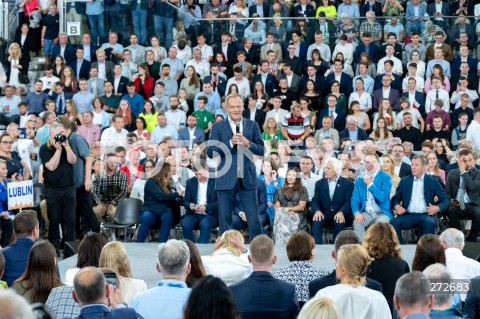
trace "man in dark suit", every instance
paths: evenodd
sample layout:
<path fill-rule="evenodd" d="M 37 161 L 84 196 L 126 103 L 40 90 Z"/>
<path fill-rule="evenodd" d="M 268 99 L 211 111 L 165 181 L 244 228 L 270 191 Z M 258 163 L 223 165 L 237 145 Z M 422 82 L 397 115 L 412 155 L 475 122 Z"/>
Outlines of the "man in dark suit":
<path fill-rule="evenodd" d="M 468 67 L 469 67 L 468 71 L 468 75 L 471 75 L 476 76 L 477 74 L 477 65 L 476 60 L 470 57 L 469 54 L 468 46 L 464 45 L 462 45 L 459 50 L 460 56 L 454 59 L 451 63 L 451 66 L 452 80 L 454 75 L 461 74 L 462 72 L 461 68 L 460 68 L 462 63 L 467 63 Z M 463 74 L 463 76 L 468 76 L 465 74 Z M 454 82 L 451 83 L 457 83 L 458 81 Z"/>
<path fill-rule="evenodd" d="M 54 84 L 55 90 L 51 94 L 51 96 L 49 93 L 49 99 L 53 100 L 54 101 L 56 106 L 55 110 L 55 114 L 57 115 L 61 115 L 65 114 L 66 110 L 66 100 L 72 99 L 73 95 L 70 93 L 64 92 L 64 83 L 62 82 L 58 82 Z"/>
<path fill-rule="evenodd" d="M 225 96 L 226 91 L 225 93 L 227 82 L 226 75 L 223 73 L 220 74 L 220 69 L 218 63 L 214 62 L 213 61 L 210 65 L 210 75 L 205 76 L 203 80 L 203 83 L 211 83 L 212 87 L 212 91 L 218 92 L 217 93 L 221 96 Z M 233 45 L 228 45 L 231 46 Z"/>
<path fill-rule="evenodd" d="M 411 106 L 418 109 L 419 113 L 425 116 L 425 97 L 423 93 L 416 91 L 415 86 L 416 88 L 416 80 L 413 78 L 409 78 L 407 86 L 407 92 L 403 92 L 400 97 L 404 97 L 408 98 Z"/>
<path fill-rule="evenodd" d="M 113 85 L 113 94 L 120 97 L 128 93 L 127 90 L 127 85 L 129 82 L 128 78 L 121 75 L 122 73 L 122 66 L 119 64 L 115 64 L 114 67 L 114 73 L 110 80 Z"/>
<path fill-rule="evenodd" d="M 379 110 L 379 106 L 380 102 L 383 98 L 383 91 L 388 92 L 389 100 L 391 104 L 392 110 L 398 112 L 399 108 L 400 92 L 390 86 L 392 81 L 390 76 L 384 74 L 382 77 L 382 87 L 374 91 L 373 96 L 372 111 L 376 112 Z"/>
<path fill-rule="evenodd" d="M 181 141 L 182 145 L 185 145 L 189 147 L 189 150 L 193 150 L 193 144 L 199 142 L 205 142 L 205 131 L 196 126 L 197 124 L 197 117 L 192 114 L 187 117 L 187 126 L 179 132 L 178 141 Z"/>
<path fill-rule="evenodd" d="M 420 228 L 420 232 L 419 236 L 426 234 L 433 234 L 437 223 L 436 214 L 444 211 L 448 206 L 450 201 L 439 181 L 431 175 L 425 174 L 428 161 L 426 157 L 422 155 L 417 155 L 413 158 L 411 169 L 412 175 L 402 178 L 394 196 L 391 201 L 392 208 L 397 212 L 397 217 L 393 219 L 391 223 L 397 234 L 400 243 L 403 243 L 402 230 L 414 227 Z M 438 202 L 434 201 L 437 196 Z"/>
<path fill-rule="evenodd" d="M 225 24 L 223 29 L 224 29 L 221 33 L 221 42 L 217 43 L 217 45 L 214 49 L 214 57 L 218 52 L 222 52 L 225 56 L 227 60 L 229 65 L 233 65 L 235 61 L 236 55 L 238 48 L 234 41 L 232 41 L 232 37 L 230 33 L 230 29 L 233 25 Z M 234 34 L 236 26 L 233 26 L 233 32 Z M 242 39 L 243 37 L 243 28 L 242 30 Z M 238 24 L 240 23 L 235 23 Z"/>
<path fill-rule="evenodd" d="M 237 22 L 238 15 L 237 12 L 232 12 L 230 15 L 230 21 L 227 23 L 223 24 L 223 30 L 224 31 L 228 32 L 233 44 L 235 44 L 237 48 L 242 46 L 242 40 L 244 36 L 245 28 L 246 27 L 242 24 Z M 228 59 L 229 63 L 231 63 L 230 58 L 229 56 Z M 218 50 L 222 49 L 217 46 Z"/>
<path fill-rule="evenodd" d="M 331 85 L 333 81 L 335 81 L 337 76 L 340 76 L 340 92 L 345 94 L 347 98 L 353 90 L 352 85 L 352 79 L 349 75 L 342 71 L 344 63 L 342 60 L 336 59 L 333 64 L 334 66 L 334 72 L 330 73 L 326 78 L 326 82 L 324 94 L 331 93 Z"/>
<path fill-rule="evenodd" d="M 406 176 L 411 175 L 411 165 L 408 164 L 403 161 L 405 154 L 404 148 L 401 144 L 397 144 L 392 147 L 392 149 L 391 154 L 392 152 L 394 162 L 395 168 L 394 167 L 395 174 L 402 178 Z"/>
<path fill-rule="evenodd" d="M 328 117 L 332 119 L 332 127 L 338 131 L 343 131 L 345 127 L 345 120 L 346 116 L 344 112 L 337 107 L 337 96 L 330 94 L 327 99 L 327 108 L 323 109 L 319 112 L 318 118 L 323 119 L 324 117 Z M 322 121 L 317 121 L 317 128 L 322 128 Z"/>
<path fill-rule="evenodd" d="M 258 217 L 262 226 L 264 226 L 268 221 L 267 212 L 266 214 L 267 206 L 267 196 L 265 183 L 261 180 L 257 178 L 257 183 L 258 187 L 257 189 L 258 211 Z M 234 229 L 240 230 L 247 226 L 246 216 L 244 212 L 244 202 L 237 200 L 237 206 L 234 213 L 232 217 L 233 222 L 232 227 Z M 273 221 L 271 223 L 273 226 Z"/>
<path fill-rule="evenodd" d="M 315 84 L 317 90 L 321 93 L 327 91 L 331 87 L 327 87 L 324 75 L 317 73 L 317 71 L 316 66 L 311 63 L 307 65 L 307 75 L 303 75 L 300 80 L 298 88 L 299 91 L 302 91 L 304 87 L 305 88 L 308 81 L 309 80 L 313 80 Z"/>
<path fill-rule="evenodd" d="M 463 314 L 464 318 L 480 318 L 480 276 L 478 276 L 473 278 L 472 277 L 466 297 L 465 302 L 463 309 Z"/>
<path fill-rule="evenodd" d="M 294 54 L 296 49 L 294 44 L 293 43 L 289 43 L 287 47 L 287 51 L 282 62 L 283 63 L 287 63 L 289 64 L 292 71 L 296 74 L 300 76 L 302 75 L 304 65 L 302 60 Z"/>
<path fill-rule="evenodd" d="M 96 51 L 96 55 L 97 61 L 92 63 L 92 67 L 94 67 L 98 68 L 98 77 L 103 80 L 105 80 L 109 79 L 113 76 L 114 72 L 114 63 L 110 61 L 106 60 L 105 53 L 104 49 L 99 49 Z"/>
<path fill-rule="evenodd" d="M 344 138 L 348 138 L 354 142 L 366 140 L 368 137 L 366 131 L 358 127 L 358 121 L 356 117 L 351 115 L 349 115 L 346 120 L 347 124 L 347 128 L 344 131 L 340 132 L 339 136 L 340 140 Z M 352 104 L 354 103 L 356 102 L 352 102 Z"/>
<path fill-rule="evenodd" d="M 242 40 L 243 47 L 240 49 L 246 53 L 246 61 L 255 66 L 257 66 L 259 62 L 260 58 L 259 51 L 257 48 L 253 47 L 253 42 L 250 38 L 244 37 Z"/>
<path fill-rule="evenodd" d="M 365 32 L 363 35 L 362 40 L 363 43 L 358 45 L 354 53 L 354 62 L 359 64 L 360 60 L 360 54 L 364 52 L 367 52 L 374 63 L 378 63 L 378 61 L 380 58 L 380 50 L 378 46 L 373 43 L 372 42 L 372 36 L 369 32 Z"/>
<path fill-rule="evenodd" d="M 244 109 L 242 116 L 245 118 L 255 121 L 258 125 L 260 129 L 261 132 L 263 132 L 263 127 L 265 120 L 266 113 L 262 111 L 263 105 L 261 105 L 259 109 L 257 106 L 257 100 L 252 97 L 254 96 L 250 96 L 248 99 L 248 107 L 245 111 Z"/>
<path fill-rule="evenodd" d="M 442 17 L 445 16 L 449 16 L 450 14 L 450 7 L 448 2 L 444 2 L 441 0 L 435 0 L 435 2 L 429 3 L 427 7 L 427 12 L 430 17 L 433 17 L 432 20 L 434 24 L 440 26 L 443 30 L 447 30 L 447 28 L 449 24 L 449 19 L 445 18 Z M 437 5 L 440 6 L 440 11 L 437 11 Z"/>
<path fill-rule="evenodd" d="M 300 0 L 300 3 L 295 6 L 294 9 L 294 17 L 306 17 L 304 18 L 313 17 L 314 15 L 314 9 L 312 5 L 311 4 L 307 4 L 307 1 L 305 0 Z"/>
<path fill-rule="evenodd" d="M 302 88 L 299 84 L 301 80 L 300 76 L 294 73 L 291 68 L 290 64 L 287 62 L 288 63 L 284 63 L 282 68 L 282 72 L 278 72 L 276 78 L 277 82 L 283 77 L 287 79 L 288 89 L 290 89 L 293 93 L 298 94 L 300 88 Z"/>
<path fill-rule="evenodd" d="M 73 285 L 74 289 L 72 293 L 73 299 L 80 305 L 80 316 L 74 319 L 98 319 L 102 318 L 107 319 L 119 318 L 126 319 L 139 319 L 143 318 L 133 309 L 128 307 L 116 308 L 119 305 L 123 305 L 124 303 L 120 293 L 116 290 L 124 289 L 113 285 L 107 282 L 103 272 L 99 269 L 94 267 L 83 267 L 75 276 Z"/>
<path fill-rule="evenodd" d="M 2 279 L 7 283 L 9 287 L 22 275 L 25 270 L 30 250 L 39 236 L 39 224 L 36 211 L 30 210 L 25 210 L 16 214 L 14 221 L 14 231 L 17 239 L 14 243 L 4 247 L 1 251 L 5 258 L 5 268 Z"/>
<path fill-rule="evenodd" d="M 456 228 L 462 230 L 460 219 L 465 218 L 472 219 L 472 227 L 469 235 L 466 240 L 476 242 L 479 234 L 480 216 L 480 171 L 475 168 L 475 161 L 470 150 L 465 149 L 460 151 L 459 155 L 460 159 L 457 161 L 459 168 L 449 171 L 446 184 L 446 192 L 451 201 L 447 211 L 450 227 Z"/>
<path fill-rule="evenodd" d="M 66 33 L 60 33 L 59 36 L 59 43 L 58 43 L 53 46 L 52 53 L 52 62 L 54 62 L 56 56 L 60 55 L 64 58 L 65 64 L 70 64 L 75 58 L 75 50 L 74 46 L 68 43 L 68 37 Z"/>
<path fill-rule="evenodd" d="M 382 45 L 381 49 L 380 47 L 380 53 L 381 57 L 379 58 L 382 58 L 386 56 L 386 49 L 387 45 L 392 45 L 394 48 L 394 56 L 400 60 L 401 62 L 402 60 L 403 48 L 401 44 L 397 43 L 397 37 L 396 33 L 392 32 L 389 32 L 387 36 L 387 40 L 385 45 Z"/>
<path fill-rule="evenodd" d="M 251 18 L 268 17 L 270 16 L 270 12 L 271 10 L 270 5 L 266 4 L 263 0 L 256 0 L 256 4 L 250 6 L 249 9 L 249 17 Z"/>
<path fill-rule="evenodd" d="M 264 85 L 265 91 L 267 95 L 272 96 L 274 92 L 276 89 L 276 82 L 275 77 L 271 74 L 269 72 L 269 62 L 265 60 L 261 60 L 259 64 L 259 68 L 260 70 L 258 74 L 253 77 L 251 91 L 254 92 L 255 83 L 260 80 Z"/>
<path fill-rule="evenodd" d="M 328 158 L 324 167 L 324 178 L 316 182 L 314 196 L 312 200 L 311 207 L 314 213 L 312 225 L 312 232 L 316 244 L 323 244 L 323 227 L 329 225 L 333 225 L 333 242 L 337 236 L 345 227 L 346 219 L 351 219 L 350 201 L 354 186 L 353 182 L 349 179 L 341 177 L 342 165 L 338 159 L 334 158 Z"/>
<path fill-rule="evenodd" d="M 249 277 L 229 287 L 230 291 L 242 318 L 262 318 L 277 319 L 296 318 L 299 312 L 299 308 L 297 296 L 294 285 L 273 277 L 272 273 L 272 269 L 277 259 L 274 252 L 274 244 L 271 238 L 265 235 L 260 235 L 251 242 L 248 258 L 252 265 L 253 272 Z"/>
<path fill-rule="evenodd" d="M 87 60 L 92 63 L 96 62 L 97 58 L 95 53 L 98 48 L 99 47 L 95 44 L 91 43 L 91 37 L 89 33 L 84 33 L 81 39 L 82 43 L 77 46 L 77 48 L 83 48 L 85 55 L 86 60 Z"/>
<path fill-rule="evenodd" d="M 72 67 L 74 75 L 77 80 L 83 78 L 87 79 L 89 76 L 89 72 L 91 64 L 90 62 L 84 59 L 84 51 L 82 47 L 78 47 L 76 50 L 76 56 L 77 58 L 70 63 L 71 68 Z"/>
<path fill-rule="evenodd" d="M 336 238 L 334 242 L 334 248 L 331 253 L 331 257 L 336 261 L 336 256 L 341 247 L 348 244 L 362 244 L 362 242 L 358 236 L 354 231 L 350 230 L 344 230 L 339 233 Z M 330 274 L 313 280 L 308 284 L 309 292 L 309 297 L 311 298 L 315 297 L 316 293 L 320 290 L 327 287 L 339 284 L 337 277 L 335 268 Z M 366 280 L 366 287 L 377 291 L 382 292 L 382 285 L 378 282 L 367 277 Z"/>
<path fill-rule="evenodd" d="M 241 201 L 245 201 L 245 212 L 249 229 L 249 236 L 251 240 L 261 233 L 260 223 L 258 219 L 258 202 L 250 200 L 256 197 L 257 181 L 255 164 L 247 156 L 255 155 L 264 156 L 264 143 L 257 123 L 249 119 L 242 118 L 243 107 L 243 98 L 239 95 L 234 94 L 228 96 L 225 101 L 228 118 L 213 124 L 209 139 L 208 156 L 213 157 L 215 153 L 220 157 L 220 163 L 217 169 L 225 171 L 216 178 L 215 188 L 218 192 L 220 234 L 232 227 L 232 214 L 236 205 L 237 193 Z"/>
<path fill-rule="evenodd" d="M 204 162 L 193 165 L 195 176 L 187 181 L 183 203 L 187 213 L 183 217 L 181 222 L 184 238 L 195 242 L 193 230 L 198 226 L 200 230 L 200 234 L 197 242 L 205 244 L 209 242 L 211 229 L 217 226 L 218 222 L 218 210 L 217 193 L 215 189 L 215 181 L 209 178 L 208 168 Z"/>

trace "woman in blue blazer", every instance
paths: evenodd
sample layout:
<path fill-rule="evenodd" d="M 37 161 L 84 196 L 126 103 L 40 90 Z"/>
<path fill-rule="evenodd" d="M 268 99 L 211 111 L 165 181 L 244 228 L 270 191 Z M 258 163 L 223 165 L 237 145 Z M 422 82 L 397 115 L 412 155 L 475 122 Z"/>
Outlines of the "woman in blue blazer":
<path fill-rule="evenodd" d="M 171 200 L 174 200 L 183 195 L 184 191 L 182 190 L 175 190 L 171 182 L 171 171 L 170 164 L 164 163 L 159 172 L 153 177 L 148 180 L 145 185 L 145 189 L 143 211 L 140 216 L 140 226 L 137 237 L 137 242 L 144 242 L 148 234 L 150 229 L 159 225 L 160 227 L 160 231 L 159 242 L 166 242 L 168 238 L 173 221 L 173 216 L 170 207 Z"/>

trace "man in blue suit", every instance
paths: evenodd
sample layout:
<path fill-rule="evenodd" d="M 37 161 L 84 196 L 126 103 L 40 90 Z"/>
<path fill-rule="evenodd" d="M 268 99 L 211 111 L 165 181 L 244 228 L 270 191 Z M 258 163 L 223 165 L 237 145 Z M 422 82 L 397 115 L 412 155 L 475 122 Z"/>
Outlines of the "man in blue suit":
<path fill-rule="evenodd" d="M 74 46 L 68 43 L 68 37 L 66 33 L 60 33 L 59 36 L 59 43 L 58 43 L 53 46 L 52 53 L 52 64 L 55 60 L 56 56 L 60 55 L 64 58 L 65 64 L 70 64 L 75 58 L 75 51 Z M 62 55 L 62 51 L 63 49 L 63 53 Z"/>
<path fill-rule="evenodd" d="M 73 285 L 72 298 L 80 305 L 80 316 L 74 319 L 113 319 L 117 318 L 126 319 L 144 319 L 134 309 L 125 307 L 120 292 L 121 287 L 115 287 L 111 284 L 106 282 L 105 276 L 100 269 L 93 267 L 83 267 L 75 276 Z"/>
<path fill-rule="evenodd" d="M 88 61 L 84 59 L 84 51 L 82 47 L 78 47 L 76 50 L 76 59 L 73 60 L 70 64 L 73 70 L 74 75 L 77 80 L 79 80 L 83 78 L 87 79 L 89 78 L 89 74 L 91 63 Z"/>
<path fill-rule="evenodd" d="M 209 157 L 220 156 L 220 163 L 218 167 L 215 189 L 217 190 L 219 211 L 220 233 L 232 228 L 232 214 L 236 206 L 237 195 L 245 204 L 245 211 L 247 222 L 249 226 L 249 235 L 251 240 L 261 233 L 260 223 L 258 217 L 258 202 L 251 199 L 256 197 L 257 185 L 256 167 L 253 161 L 253 155 L 263 156 L 265 151 L 258 124 L 251 120 L 241 117 L 244 107 L 242 95 L 232 94 L 226 97 L 226 109 L 229 117 L 213 124 L 210 135 L 209 144 L 207 151 Z"/>
<path fill-rule="evenodd" d="M 39 237 L 39 224 L 36 211 L 30 210 L 25 210 L 16 214 L 14 221 L 14 231 L 17 238 L 16 242 L 2 249 L 1 251 L 5 258 L 5 268 L 2 279 L 7 282 L 8 286 L 11 286 L 23 273 L 26 267 L 29 254 L 31 248 Z"/>
<path fill-rule="evenodd" d="M 258 210 L 258 217 L 262 226 L 266 224 L 268 219 L 266 211 L 267 209 L 267 199 L 266 188 L 265 183 L 261 180 L 257 178 L 257 182 L 258 186 L 257 190 Z M 232 218 L 233 222 L 233 229 L 242 230 L 247 224 L 246 216 L 244 210 L 245 203 L 237 199 L 237 206 L 234 213 Z"/>
<path fill-rule="evenodd" d="M 200 142 L 205 142 L 205 131 L 196 126 L 197 124 L 197 118 L 194 114 L 190 114 L 187 119 L 187 126 L 181 130 L 178 137 L 178 141 L 181 141 L 182 145 L 188 146 L 189 150 L 193 150 L 193 144 Z"/>
<path fill-rule="evenodd" d="M 274 251 L 274 244 L 271 238 L 265 235 L 259 235 L 251 243 L 248 258 L 252 266 L 253 272 L 249 277 L 229 287 L 230 291 L 242 318 L 260 318 L 279 319 L 296 318 L 299 312 L 299 308 L 297 296 L 294 285 L 273 277 L 272 272 L 273 266 L 276 262 L 277 258 Z"/>
<path fill-rule="evenodd" d="M 378 63 L 378 61 L 380 58 L 380 48 L 372 42 L 372 37 L 371 33 L 367 32 L 364 32 L 362 38 L 361 38 L 363 43 L 357 46 L 357 47 L 354 53 L 354 62 L 359 64 L 360 60 L 360 54 L 364 52 L 367 52 L 374 63 Z"/>
<path fill-rule="evenodd" d="M 380 170 L 379 163 L 379 157 L 375 154 L 369 154 L 364 158 L 364 162 L 367 172 L 365 175 L 356 178 L 353 192 L 351 200 L 351 206 L 354 219 L 353 225 L 355 231 L 363 242 L 365 235 L 365 229 L 371 224 L 377 222 L 389 223 L 393 216 L 390 206 L 390 193 L 392 182 L 391 176 Z"/>
<path fill-rule="evenodd" d="M 349 115 L 346 120 L 347 124 L 347 129 L 346 127 L 344 131 L 340 132 L 339 136 L 340 140 L 345 138 L 349 138 L 352 142 L 362 141 L 367 140 L 368 136 L 368 135 L 365 130 L 362 129 L 358 127 L 358 120 L 355 116 L 351 115 Z M 353 104 L 356 103 L 358 104 L 358 100 L 351 103 Z"/>
<path fill-rule="evenodd" d="M 408 18 L 406 25 L 406 34 L 411 36 L 412 28 L 420 33 L 418 34 L 423 34 L 424 29 L 425 25 L 424 17 L 426 12 L 426 8 L 424 5 L 420 4 L 420 0 L 412 0 L 412 3 L 407 4 L 406 15 Z M 415 13 L 418 12 L 418 14 Z"/>
<path fill-rule="evenodd" d="M 259 81 L 263 83 L 264 85 L 265 91 L 267 95 L 272 96 L 273 96 L 274 92 L 276 88 L 276 82 L 275 77 L 271 74 L 269 74 L 269 62 L 265 60 L 261 60 L 263 61 L 260 61 L 259 66 L 260 72 L 252 78 L 251 92 L 255 92 L 254 87 L 256 82 Z"/>
<path fill-rule="evenodd" d="M 316 244 L 323 244 L 323 227 L 326 225 L 333 225 L 333 242 L 340 231 L 344 230 L 346 221 L 351 216 L 350 201 L 354 186 L 352 181 L 347 178 L 341 177 L 342 165 L 338 159 L 334 158 L 328 158 L 324 168 L 324 178 L 316 182 L 314 196 L 311 203 L 312 212 L 314 212 L 312 227 L 312 232 Z"/>
<path fill-rule="evenodd" d="M 450 7 L 448 2 L 445 2 L 441 0 L 436 0 L 433 2 L 428 4 L 427 8 L 427 12 L 429 16 L 434 18 L 431 18 L 434 24 L 439 26 L 445 30 L 446 30 L 449 24 L 449 19 L 447 18 L 442 18 L 445 16 L 449 16 L 450 14 Z M 438 12 L 437 6 L 439 6 L 440 10 Z"/>
<path fill-rule="evenodd" d="M 205 162 L 200 162 L 193 165 L 195 176 L 187 181 L 183 203 L 186 213 L 182 219 L 182 227 L 184 238 L 195 242 L 193 230 L 197 225 L 200 229 L 200 234 L 198 239 L 198 243 L 208 243 L 210 239 L 210 232 L 218 223 L 218 212 L 217 193 L 215 190 L 215 181 L 208 177 L 208 168 Z"/>
<path fill-rule="evenodd" d="M 425 173 L 428 160 L 422 155 L 417 155 L 413 158 L 411 169 L 412 175 L 402 178 L 394 196 L 391 201 L 392 208 L 397 212 L 398 216 L 392 220 L 391 224 L 395 229 L 400 242 L 402 244 L 402 230 L 414 227 L 420 227 L 420 236 L 424 234 L 432 234 L 435 232 L 436 218 L 436 214 L 442 212 L 449 207 L 450 201 L 439 181 L 434 177 Z M 438 199 L 438 203 L 434 201 L 435 195 Z"/>
<path fill-rule="evenodd" d="M 327 98 L 327 108 L 320 111 L 318 118 L 317 124 L 317 128 L 322 128 L 322 121 L 324 117 L 329 117 L 332 121 L 332 127 L 338 131 L 343 131 L 345 127 L 345 120 L 346 116 L 344 112 L 337 107 L 337 97 L 331 93 Z"/>
<path fill-rule="evenodd" d="M 340 78 L 340 92 L 345 94 L 348 99 L 353 90 L 352 85 L 352 78 L 347 73 L 343 72 L 343 67 L 344 63 L 342 60 L 336 59 L 333 64 L 334 68 L 334 72 L 330 73 L 326 78 L 325 93 L 331 93 L 331 85 L 333 81 L 335 81 L 337 76 L 341 77 Z"/>

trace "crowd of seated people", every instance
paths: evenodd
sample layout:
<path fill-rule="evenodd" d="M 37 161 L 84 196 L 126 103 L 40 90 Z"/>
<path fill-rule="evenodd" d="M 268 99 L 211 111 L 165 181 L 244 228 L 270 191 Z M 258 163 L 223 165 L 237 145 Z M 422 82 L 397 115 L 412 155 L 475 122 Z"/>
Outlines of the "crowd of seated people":
<path fill-rule="evenodd" d="M 280 244 L 290 245 L 300 231 L 312 234 L 314 245 L 336 240 L 350 226 L 365 245 L 366 250 L 356 247 L 334 252 L 345 294 L 353 286 L 369 284 L 369 274 L 362 274 L 367 267 L 373 268 L 372 278 L 383 282 L 386 303 L 376 294 L 365 293 L 378 313 L 386 305 L 400 314 L 408 301 L 396 299 L 395 284 L 412 285 L 409 279 L 397 281 L 407 270 L 396 247 L 377 252 L 373 238 L 397 238 L 392 243 L 405 243 L 404 230 L 412 230 L 428 252 L 437 243 L 427 235 L 439 233 L 439 223 L 460 231 L 467 241 L 476 242 L 480 231 L 480 121 L 478 68 L 478 18 L 480 7 L 475 1 L 325 1 L 219 1 L 184 1 L 91 2 L 68 5 L 64 18 L 81 23 L 82 37 L 75 38 L 60 31 L 60 16 L 65 13 L 49 1 L 25 0 L 18 3 L 18 31 L 0 55 L 0 123 L 6 130 L 0 137 L 0 244 L 6 259 L 4 281 L 32 301 L 47 302 L 46 289 L 62 291 L 62 283 L 55 279 L 51 261 L 62 254 L 65 242 L 84 238 L 89 232 L 100 233 L 102 223 L 114 221 L 120 202 L 135 197 L 143 202 L 138 232 L 128 232 L 129 238 L 139 242 L 158 240 L 167 243 L 172 228 L 180 228 L 184 239 L 199 243 L 210 243 L 212 233 L 221 223 L 222 210 L 216 190 L 217 159 L 206 156 L 206 144 L 217 122 L 230 120 L 230 109 L 225 96 L 238 93 L 244 101 L 243 117 L 257 123 L 266 150 L 263 156 L 255 155 L 257 186 L 258 219 L 263 231 Z M 197 273 L 218 276 L 228 285 L 235 285 L 261 269 L 268 270 L 271 260 L 254 260 L 246 255 L 243 242 L 248 238 L 248 205 L 237 197 L 230 230 L 219 237 L 212 255 L 201 258 L 204 264 Z M 132 277 L 128 260 L 120 267 L 115 259 L 126 255 L 122 246 L 106 246 L 101 264 L 78 263 L 78 273 L 90 266 L 109 268 L 118 274 L 120 286 L 130 291 L 115 294 L 122 301 L 133 301 L 148 314 L 152 310 L 131 295 L 144 292 L 146 286 Z M 30 215 L 8 209 L 7 183 L 30 180 L 43 189 L 42 224 Z M 318 275 L 324 273 L 308 264 L 314 253 L 290 256 L 292 270 L 274 273 L 274 277 L 284 278 L 297 267 Z M 28 79 L 32 56 L 45 55 L 45 71 L 34 79 Z M 351 313 L 340 305 L 335 306 L 324 300 L 305 309 L 324 306 L 345 317 Z M 38 257 L 44 259 L 46 287 L 38 287 Z M 293 293 L 300 303 L 307 302 L 305 281 Z M 224 274 L 219 262 L 235 263 L 237 274 Z M 384 278 L 382 262 L 395 269 L 395 280 Z M 344 258 L 355 253 L 359 263 L 352 268 Z M 446 275 L 439 266 L 425 276 Z M 233 289 L 233 299 L 243 317 L 244 312 Z M 220 284 L 208 278 L 200 281 L 203 286 Z M 42 235 L 51 245 L 34 243 Z M 430 265 L 414 265 L 411 269 L 423 271 Z M 96 276 L 91 269 L 85 269 L 84 277 Z M 78 304 L 86 305 L 79 287 Z M 432 303 L 440 309 L 448 300 Z M 75 284 L 72 271 L 67 284 Z M 464 220 L 471 220 L 471 225 L 464 227 Z M 313 245 L 310 237 L 303 245 Z"/>

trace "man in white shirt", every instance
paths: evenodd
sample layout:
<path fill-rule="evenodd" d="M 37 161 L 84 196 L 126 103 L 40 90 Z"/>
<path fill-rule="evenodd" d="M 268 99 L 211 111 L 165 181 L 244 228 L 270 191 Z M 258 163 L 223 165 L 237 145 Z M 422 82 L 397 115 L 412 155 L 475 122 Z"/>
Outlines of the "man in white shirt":
<path fill-rule="evenodd" d="M 403 67 L 402 63 L 399 59 L 394 56 L 394 46 L 390 44 L 387 44 L 385 50 L 386 54 L 387 55 L 378 61 L 377 75 L 381 75 L 381 74 L 385 73 L 384 66 L 384 62 L 388 60 L 390 60 L 394 62 L 393 72 L 398 75 L 401 76 L 403 75 Z"/>
<path fill-rule="evenodd" d="M 266 123 L 270 118 L 274 118 L 277 123 L 278 127 L 280 127 L 281 123 L 281 122 L 288 113 L 288 111 L 281 108 L 282 104 L 282 100 L 281 96 L 277 96 L 273 98 L 273 109 L 267 112 L 265 120 Z"/>
<path fill-rule="evenodd" d="M 107 153 L 114 152 L 115 148 L 119 146 L 126 147 L 126 138 L 128 131 L 124 129 L 124 120 L 122 114 L 115 114 L 112 119 L 112 125 L 108 128 L 104 130 L 101 136 L 101 142 Z"/>
<path fill-rule="evenodd" d="M 250 94 L 250 86 L 249 82 L 246 77 L 244 77 L 242 73 L 242 69 L 240 67 L 236 67 L 235 69 L 234 67 L 234 77 L 229 79 L 227 82 L 226 91 L 227 92 L 228 92 L 230 87 L 232 84 L 236 84 L 238 88 L 239 94 L 242 95 L 243 99 L 246 100 Z"/>
<path fill-rule="evenodd" d="M 199 48 L 195 48 L 193 51 L 193 59 L 190 60 L 186 63 L 185 68 L 185 77 L 186 75 L 186 71 L 189 66 L 193 66 L 195 70 L 199 76 L 202 81 L 206 76 L 210 75 L 210 63 L 205 60 L 202 56 L 202 52 Z"/>
<path fill-rule="evenodd" d="M 318 30 L 315 33 L 315 43 L 311 44 L 308 48 L 307 53 L 307 61 L 310 61 L 312 58 L 312 53 L 314 49 L 318 49 L 320 52 L 321 56 L 324 61 L 329 62 L 331 61 L 331 50 L 329 46 L 324 43 L 323 42 L 323 35 L 322 31 Z"/>
<path fill-rule="evenodd" d="M 446 266 L 450 271 L 455 279 L 461 279 L 465 280 L 480 276 L 480 263 L 470 258 L 466 257 L 461 253 L 465 245 L 465 240 L 463 232 L 455 228 L 449 228 L 442 232 L 439 238 L 444 243 L 445 247 Z M 462 301 L 465 301 L 466 294 L 460 294 Z"/>
<path fill-rule="evenodd" d="M 176 49 L 177 54 L 177 58 L 179 59 L 185 64 L 190 60 L 192 59 L 192 48 L 188 45 L 184 39 L 180 39 L 177 44 L 173 45 L 172 47 Z"/>
<path fill-rule="evenodd" d="M 480 154 L 480 108 L 476 108 L 473 113 L 474 113 L 474 118 L 468 128 L 467 131 L 466 139 L 471 142 L 477 154 Z M 480 158 L 477 162 L 478 163 L 480 162 Z"/>
<path fill-rule="evenodd" d="M 470 99 L 468 106 L 469 108 L 474 109 L 472 102 L 477 100 L 479 98 L 478 94 L 475 90 L 471 90 L 467 88 L 469 83 L 466 77 L 460 77 L 458 85 L 457 83 L 456 89 L 452 94 L 450 102 L 455 105 L 455 109 L 459 108 L 461 103 L 461 96 L 465 93 L 469 95 Z"/>
<path fill-rule="evenodd" d="M 197 44 L 197 46 L 193 48 L 193 50 L 198 49 L 201 51 L 201 57 L 208 62 L 211 62 L 213 59 L 213 51 L 212 47 L 206 44 L 206 39 L 204 35 L 200 33 L 197 37 L 198 46 Z"/>
<path fill-rule="evenodd" d="M 315 194 L 315 183 L 322 178 L 312 172 L 314 164 L 313 159 L 309 156 L 302 156 L 300 163 L 301 176 L 302 180 L 302 185 L 307 189 L 308 195 L 308 202 L 311 202 Z"/>
<path fill-rule="evenodd" d="M 177 96 L 171 96 L 170 99 L 170 110 L 164 113 L 168 123 L 178 130 L 179 132 L 185 127 L 186 119 L 186 115 L 184 111 L 178 108 L 179 104 L 179 101 Z"/>
<path fill-rule="evenodd" d="M 424 81 L 423 77 L 418 76 L 417 73 L 417 64 L 413 62 L 408 65 L 408 75 L 403 79 L 402 84 L 402 91 L 407 93 L 408 89 L 408 80 L 413 77 L 416 81 L 416 85 L 415 90 L 416 90 L 421 93 L 425 92 L 424 91 Z"/>
<path fill-rule="evenodd" d="M 342 53 L 344 57 L 344 63 L 349 64 L 351 67 L 353 60 L 354 49 L 352 44 L 347 42 L 348 40 L 347 36 L 345 35 L 341 35 L 338 44 L 336 45 L 332 54 L 335 56 L 339 53 Z"/>
<path fill-rule="evenodd" d="M 425 113 L 427 113 L 435 109 L 434 103 L 436 99 L 441 99 L 443 102 L 443 109 L 446 113 L 450 111 L 450 100 L 449 93 L 445 90 L 441 89 L 442 81 L 441 83 L 441 78 L 437 76 L 433 76 L 432 81 L 433 89 L 428 92 L 426 96 Z"/>
<path fill-rule="evenodd" d="M 61 80 L 57 77 L 53 75 L 53 70 L 51 66 L 49 65 L 47 65 L 44 70 L 45 72 L 45 76 L 42 77 L 38 80 L 42 81 L 43 85 L 42 87 L 42 91 L 46 92 L 50 91 L 51 88 L 53 84 L 60 81 Z"/>

